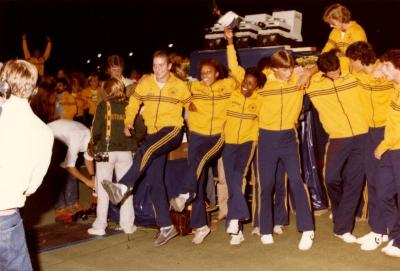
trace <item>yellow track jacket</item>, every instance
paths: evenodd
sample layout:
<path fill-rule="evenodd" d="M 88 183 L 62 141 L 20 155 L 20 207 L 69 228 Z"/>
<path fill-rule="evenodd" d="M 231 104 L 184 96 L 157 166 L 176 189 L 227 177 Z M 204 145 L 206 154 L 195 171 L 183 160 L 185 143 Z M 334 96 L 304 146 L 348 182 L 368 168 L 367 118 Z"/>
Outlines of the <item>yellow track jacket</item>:
<path fill-rule="evenodd" d="M 310 86 L 306 91 L 318 113 L 324 128 L 331 138 L 345 138 L 367 133 L 368 127 L 360 98 L 360 87 L 355 77 L 348 73 L 342 75 L 339 79 L 332 80 L 324 76 L 323 73 L 320 72 L 313 76 Z"/>
<path fill-rule="evenodd" d="M 227 105 L 232 92 L 237 87 L 237 82 L 231 78 L 222 79 L 215 82 L 209 87 L 205 85 L 200 81 L 195 81 L 190 84 L 190 90 L 192 94 L 192 103 L 196 106 L 197 112 L 189 111 L 188 127 L 191 132 L 195 132 L 202 135 L 212 135 L 221 134 L 223 131 L 223 127 L 226 120 L 226 115 Z"/>
<path fill-rule="evenodd" d="M 129 103 L 125 109 L 125 126 L 132 125 L 141 105 L 143 104 L 143 110 L 142 115 L 149 134 L 155 133 L 161 129 L 168 126 L 181 127 L 183 126 L 182 110 L 184 105 L 190 103 L 191 95 L 186 83 L 177 78 L 171 73 L 169 79 L 164 87 L 160 89 L 155 80 L 154 75 L 150 75 L 142 79 L 142 80 L 137 86 L 134 92 L 130 98 Z"/>
<path fill-rule="evenodd" d="M 363 72 L 361 73 L 353 73 L 358 80 L 360 86 L 360 97 L 363 110 L 364 110 L 366 119 L 369 127 L 376 128 L 385 126 L 390 103 L 391 102 L 394 89 L 394 84 L 388 81 L 385 76 L 379 78 L 375 78 L 373 74 L 368 74 Z"/>
<path fill-rule="evenodd" d="M 245 97 L 241 92 L 239 83 L 235 90 L 232 94 L 229 101 L 228 106 L 226 123 L 224 131 L 225 139 L 225 143 L 230 144 L 241 144 L 250 141 L 257 141 L 258 137 L 259 115 L 262 103 L 262 98 L 256 91 L 249 97 Z M 227 48 L 228 66 L 232 75 L 238 82 L 242 82 L 244 79 L 245 71 L 238 63 L 235 50 L 233 45 L 228 45 Z"/>
<path fill-rule="evenodd" d="M 394 94 L 390 105 L 385 128 L 384 138 L 382 142 L 378 146 L 378 150 L 383 153 L 388 150 L 395 150 L 400 149 L 400 85 L 396 85 L 394 90 Z"/>
<path fill-rule="evenodd" d="M 287 130 L 295 128 L 302 108 L 303 97 L 304 91 L 297 88 L 297 76 L 293 73 L 292 77 L 287 81 L 278 80 L 274 74 L 269 75 L 266 83 L 263 89 L 259 90 L 258 94 L 263 97 L 263 101 L 260 113 L 259 125 L 260 129 L 279 131 L 282 130 Z"/>
<path fill-rule="evenodd" d="M 330 51 L 330 50 L 335 48 L 340 50 L 344 55 L 346 51 L 346 50 L 350 44 L 351 44 L 358 41 L 367 41 L 367 38 L 364 29 L 356 22 L 351 20 L 349 29 L 345 32 L 336 29 L 332 29 L 327 42 L 325 46 L 322 51 L 322 53 Z M 342 33 L 344 33 L 344 35 L 342 38 Z"/>

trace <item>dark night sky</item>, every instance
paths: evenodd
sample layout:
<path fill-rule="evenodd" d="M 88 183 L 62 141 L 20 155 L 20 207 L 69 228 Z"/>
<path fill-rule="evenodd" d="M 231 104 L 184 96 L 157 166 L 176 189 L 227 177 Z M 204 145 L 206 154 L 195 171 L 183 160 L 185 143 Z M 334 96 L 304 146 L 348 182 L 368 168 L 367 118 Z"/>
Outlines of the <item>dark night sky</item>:
<path fill-rule="evenodd" d="M 89 71 L 100 62 L 104 62 L 104 56 L 114 53 L 119 53 L 128 61 L 128 68 L 135 66 L 143 70 L 147 70 L 151 61 L 151 53 L 157 49 L 164 49 L 170 42 L 174 43 L 176 52 L 188 55 L 194 50 L 202 49 L 204 32 L 204 28 L 212 25 L 215 20 L 211 13 L 211 0 L 115 0 L 111 1 L 101 0 L 0 0 L 0 60 L 4 61 L 10 58 L 22 57 L 21 34 L 27 32 L 30 50 L 38 48 L 43 51 L 45 46 L 45 35 L 52 36 L 54 49 L 47 65 L 48 71 L 54 71 L 60 67 L 75 68 Z M 326 42 L 330 29 L 321 19 L 324 8 L 329 4 L 337 1 L 319 0 L 216 0 L 218 5 L 223 13 L 230 10 L 242 15 L 258 13 L 270 13 L 275 9 L 295 9 L 303 13 L 303 21 L 302 34 L 305 45 L 321 47 Z M 350 1 L 339 1 L 349 7 L 353 14 L 353 18 L 363 26 L 369 39 L 379 54 L 390 48 L 400 47 L 400 36 L 398 28 L 400 20 L 400 0 L 348 0 Z M 103 54 L 102 59 L 95 59 L 98 52 Z M 130 51 L 134 51 L 134 57 L 127 57 Z M 86 59 L 92 59 L 92 64 L 86 64 Z"/>

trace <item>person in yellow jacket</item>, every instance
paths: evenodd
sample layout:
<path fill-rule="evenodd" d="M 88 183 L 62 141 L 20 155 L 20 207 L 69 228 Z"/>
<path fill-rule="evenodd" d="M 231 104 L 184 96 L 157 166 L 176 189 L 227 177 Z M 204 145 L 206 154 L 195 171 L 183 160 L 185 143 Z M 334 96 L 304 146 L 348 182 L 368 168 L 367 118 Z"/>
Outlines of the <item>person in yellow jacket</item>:
<path fill-rule="evenodd" d="M 355 243 L 357 238 L 351 234 L 353 228 L 357 206 L 361 195 L 364 177 L 365 142 L 367 137 L 368 127 L 360 98 L 360 89 L 356 78 L 352 74 L 341 72 L 339 59 L 335 52 L 328 52 L 320 55 L 317 62 L 320 72 L 315 74 L 309 87 L 306 91 L 312 103 L 318 112 L 323 126 L 329 137 L 326 156 L 325 171 L 325 180 L 329 196 L 331 201 L 335 235 L 348 243 Z"/>
<path fill-rule="evenodd" d="M 100 90 L 100 88 L 99 79 L 97 74 L 91 74 L 88 78 L 88 82 L 89 86 L 86 88 L 82 90 L 81 95 L 87 105 L 87 118 L 86 123 L 90 125 L 92 124 L 92 121 L 94 116 L 96 112 L 96 107 L 98 103 L 98 94 Z"/>
<path fill-rule="evenodd" d="M 73 75 L 71 78 L 71 94 L 75 99 L 77 110 L 74 120 L 79 122 L 83 124 L 88 127 L 85 118 L 85 111 L 88 105 L 87 105 L 86 101 L 82 95 L 82 84 L 79 75 Z"/>
<path fill-rule="evenodd" d="M 55 105 L 54 119 L 62 119 L 73 120 L 77 112 L 77 105 L 74 97 L 70 92 L 68 89 L 68 84 L 66 80 L 62 78 L 56 81 L 56 87 L 57 95 Z"/>
<path fill-rule="evenodd" d="M 160 227 L 160 231 L 155 240 L 154 245 L 159 246 L 168 242 L 171 238 L 175 237 L 178 233 L 172 223 L 169 211 L 169 207 L 164 182 L 164 169 L 167 153 L 173 150 L 179 146 L 182 140 L 182 133 L 183 119 L 182 114 L 183 106 L 189 104 L 191 99 L 191 94 L 185 82 L 177 78 L 170 72 L 171 64 L 168 56 L 165 51 L 156 51 L 153 56 L 153 73 L 141 79 L 129 101 L 129 103 L 125 110 L 124 130 L 125 136 L 130 136 L 133 128 L 133 124 L 138 113 L 141 105 L 143 105 L 143 110 L 142 114 L 147 128 L 148 134 L 136 154 L 134 158 L 133 164 L 126 174 L 121 178 L 117 185 L 105 179 L 102 184 L 109 195 L 111 202 L 116 204 L 122 201 L 127 193 L 131 191 L 141 176 L 146 172 L 151 188 L 151 197 L 154 205 L 157 225 Z"/>
<path fill-rule="evenodd" d="M 191 215 L 190 226 L 195 229 L 195 235 L 192 242 L 199 245 L 210 232 L 207 222 L 204 198 L 204 188 L 206 180 L 206 175 L 205 170 L 209 161 L 220 155 L 224 142 L 223 129 L 226 118 L 226 113 L 228 102 L 232 92 L 238 85 L 237 81 L 231 78 L 227 78 L 223 79 L 223 72 L 222 65 L 217 61 L 213 59 L 205 59 L 200 64 L 201 81 L 197 81 L 191 82 L 190 87 L 192 95 L 192 100 L 189 108 L 188 127 L 190 132 L 188 140 L 189 142 L 188 167 L 184 176 L 184 184 L 183 193 L 174 198 L 170 202 L 172 207 L 178 212 L 182 211 L 186 203 L 192 201 L 192 211 Z"/>
<path fill-rule="evenodd" d="M 379 168 L 378 179 L 379 184 L 378 191 L 378 202 L 383 203 L 393 201 L 394 197 L 400 198 L 400 173 L 399 169 L 400 159 L 400 49 L 395 49 L 387 52 L 380 59 L 383 64 L 382 70 L 388 80 L 395 82 L 395 88 L 387 117 L 384 135 L 384 139 L 379 144 L 374 153 L 376 158 L 381 160 Z M 389 233 L 389 237 L 390 241 L 387 246 L 382 249 L 382 252 L 390 256 L 396 257 L 400 257 L 400 216 L 397 216 L 395 224 Z M 383 211 L 387 214 L 387 209 Z"/>
<path fill-rule="evenodd" d="M 346 7 L 340 4 L 335 3 L 331 5 L 326 8 L 323 17 L 324 22 L 328 24 L 332 29 L 327 42 L 322 51 L 323 53 L 335 48 L 340 50 L 341 54 L 344 55 L 348 46 L 353 43 L 357 41 L 367 41 L 367 37 L 363 28 L 356 22 L 351 20 L 351 14 L 350 10 Z"/>
<path fill-rule="evenodd" d="M 276 180 L 275 173 L 277 169 L 278 162 L 282 161 L 287 173 L 291 188 L 293 192 L 296 208 L 296 215 L 298 230 L 303 233 L 298 248 L 301 250 L 309 250 L 312 246 L 314 235 L 314 225 L 311 213 L 311 208 L 310 199 L 302 179 L 301 174 L 299 151 L 299 147 L 296 129 L 299 116 L 301 111 L 304 91 L 297 86 L 300 74 L 300 70 L 294 71 L 295 63 L 293 56 L 287 51 L 283 50 L 279 50 L 271 56 L 271 68 L 274 73 L 269 76 L 265 85 L 258 93 L 263 99 L 263 103 L 260 111 L 259 120 L 259 130 L 257 158 L 257 168 L 258 172 L 257 176 L 261 191 L 259 209 L 259 218 L 261 241 L 264 244 L 274 244 L 272 233 L 274 224 L 273 213 L 273 202 L 272 197 Z"/>
<path fill-rule="evenodd" d="M 274 225 L 273 232 L 277 234 L 283 234 L 284 225 L 289 224 L 289 216 L 287 202 L 287 177 L 282 161 L 279 161 L 277 166 L 276 175 L 274 201 Z M 252 202 L 253 222 L 253 229 L 252 234 L 260 235 L 258 216 L 259 200 L 259 186 L 255 181 L 253 184 L 253 198 Z M 270 65 L 271 61 L 270 56 L 266 56 L 259 60 L 257 64 L 257 69 L 263 72 L 267 79 L 273 73 Z M 256 180 L 255 172 L 257 172 L 255 163 L 257 162 L 254 158 L 252 168 L 253 166 L 252 174 L 255 176 L 252 176 L 252 180 Z M 308 82 L 303 82 L 306 84 Z"/>
<path fill-rule="evenodd" d="M 377 186 L 380 185 L 377 178 L 379 166 L 379 160 L 374 157 L 374 150 L 384 138 L 384 130 L 394 89 L 393 83 L 387 80 L 380 70 L 381 63 L 377 59 L 374 51 L 371 45 L 363 41 L 352 43 L 347 49 L 346 54 L 350 61 L 350 66 L 353 74 L 357 79 L 361 87 L 359 88 L 362 107 L 369 126 L 365 149 L 366 151 L 365 162 L 368 190 L 368 222 L 371 228 L 371 232 L 358 239 L 357 243 L 361 244 L 361 250 L 375 250 L 382 243 L 383 239 L 387 239 L 387 233 L 388 229 L 392 228 L 397 215 L 397 208 L 393 201 L 387 203 L 389 204 L 382 209 L 377 199 Z M 383 210 L 387 210 L 386 214 Z"/>
<path fill-rule="evenodd" d="M 233 34 L 231 29 L 225 29 L 225 35 L 228 41 L 227 52 L 228 66 L 232 75 L 241 85 L 233 91 L 228 104 L 227 116 L 224 129 L 225 141 L 225 145 L 222 154 L 223 163 L 229 195 L 228 202 L 227 226 L 226 230 L 231 236 L 230 245 L 239 245 L 244 239 L 242 222 L 250 219 L 250 215 L 244 193 L 243 188 L 249 166 L 254 156 L 258 134 L 258 124 L 259 114 L 262 104 L 262 98 L 257 94 L 257 90 L 263 87 L 266 81 L 266 75 L 254 68 L 247 68 L 245 71 L 238 63 L 235 50 L 233 44 Z"/>
<path fill-rule="evenodd" d="M 45 51 L 42 56 L 40 50 L 34 50 L 33 56 L 30 52 L 27 42 L 27 35 L 23 33 L 22 38 L 22 45 L 24 57 L 27 61 L 35 65 L 38 71 L 38 75 L 42 77 L 44 74 L 44 65 L 46 61 L 47 61 L 49 57 L 51 52 L 52 46 L 51 38 L 46 36 L 47 44 Z"/>

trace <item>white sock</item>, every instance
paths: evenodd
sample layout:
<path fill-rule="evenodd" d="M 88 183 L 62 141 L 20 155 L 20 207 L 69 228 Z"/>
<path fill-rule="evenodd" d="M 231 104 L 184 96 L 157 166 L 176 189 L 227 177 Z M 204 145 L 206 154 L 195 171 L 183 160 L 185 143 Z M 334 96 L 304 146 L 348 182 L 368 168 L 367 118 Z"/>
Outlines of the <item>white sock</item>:
<path fill-rule="evenodd" d="M 178 197 L 182 197 L 186 200 L 190 199 L 189 198 L 189 192 L 187 193 L 178 195 L 180 196 Z"/>
<path fill-rule="evenodd" d="M 122 192 L 124 194 L 128 191 L 128 187 L 127 186 L 123 184 L 119 184 Z"/>

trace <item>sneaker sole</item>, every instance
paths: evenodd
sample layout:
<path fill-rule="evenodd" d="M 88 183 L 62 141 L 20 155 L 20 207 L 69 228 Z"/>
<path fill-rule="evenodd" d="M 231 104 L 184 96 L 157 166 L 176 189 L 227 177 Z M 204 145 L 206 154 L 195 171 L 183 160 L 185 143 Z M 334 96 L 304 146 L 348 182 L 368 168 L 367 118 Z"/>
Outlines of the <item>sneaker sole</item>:
<path fill-rule="evenodd" d="M 246 239 L 243 238 L 242 237 L 238 243 L 235 242 L 235 243 L 230 242 L 230 245 L 235 246 L 239 245 Z"/>
<path fill-rule="evenodd" d="M 207 234 L 205 234 L 203 238 L 202 238 L 200 242 L 196 242 L 192 240 L 193 243 L 197 245 L 201 244 L 204 240 L 211 232 L 211 231 L 209 228 Z"/>
<path fill-rule="evenodd" d="M 170 236 L 161 243 L 157 244 L 153 244 L 158 247 L 159 246 L 161 246 L 165 244 L 170 240 L 178 235 L 178 232 L 175 232 L 174 234 Z"/>

